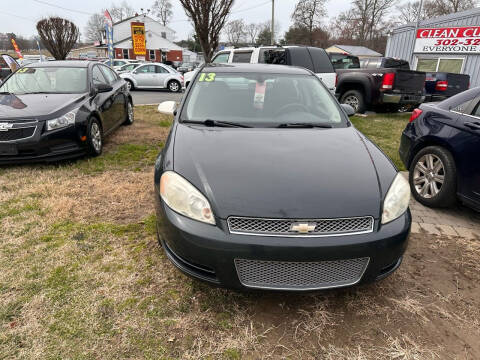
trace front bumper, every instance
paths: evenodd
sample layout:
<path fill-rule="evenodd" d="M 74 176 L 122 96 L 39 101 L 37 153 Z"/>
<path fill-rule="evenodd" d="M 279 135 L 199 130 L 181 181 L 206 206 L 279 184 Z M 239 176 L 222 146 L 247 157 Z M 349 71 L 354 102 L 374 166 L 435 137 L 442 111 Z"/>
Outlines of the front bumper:
<path fill-rule="evenodd" d="M 424 102 L 425 100 L 425 96 L 418 95 L 404 94 L 397 94 L 383 93 L 382 96 L 382 102 L 386 104 L 419 104 Z"/>
<path fill-rule="evenodd" d="M 45 122 L 38 122 L 35 130 L 33 136 L 23 139 L 5 142 L 0 142 L 0 147 L 6 144 L 13 145 L 15 152 L 0 154 L 0 164 L 14 164 L 36 162 L 50 162 L 76 158 L 86 154 L 86 142 L 80 139 L 86 134 L 86 127 L 81 124 L 78 124 L 61 129 L 48 132 L 44 132 Z"/>
<path fill-rule="evenodd" d="M 407 245 L 411 222 L 411 216 L 409 211 L 391 223 L 380 226 L 376 220 L 374 232 L 365 234 L 329 237 L 298 237 L 294 238 L 242 235 L 229 233 L 226 221 L 217 217 L 217 226 L 205 224 L 185 217 L 171 210 L 155 194 L 156 202 L 158 236 L 167 256 L 175 266 L 188 275 L 210 283 L 233 289 L 248 289 L 239 278 L 235 264 L 236 259 L 256 260 L 270 262 L 329 262 L 365 258 L 369 258 L 368 264 L 358 282 L 363 283 L 381 279 L 392 273 L 399 267 Z M 316 290 L 313 288 L 292 288 L 283 290 Z M 323 286 L 315 289 L 327 288 Z"/>

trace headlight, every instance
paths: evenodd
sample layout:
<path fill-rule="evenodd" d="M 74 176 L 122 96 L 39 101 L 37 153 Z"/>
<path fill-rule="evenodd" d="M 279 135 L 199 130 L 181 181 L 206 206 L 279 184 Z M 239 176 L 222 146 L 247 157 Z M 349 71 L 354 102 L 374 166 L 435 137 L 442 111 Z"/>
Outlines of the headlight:
<path fill-rule="evenodd" d="M 75 124 L 75 113 L 73 112 L 68 112 L 68 113 L 58 118 L 53 119 L 47 121 L 47 129 L 48 131 L 65 127 L 71 125 Z"/>
<path fill-rule="evenodd" d="M 172 171 L 167 171 L 161 176 L 160 183 L 160 195 L 164 202 L 173 210 L 192 219 L 211 224 L 215 224 L 215 220 L 209 203 L 207 199 L 192 185 L 184 178 Z"/>
<path fill-rule="evenodd" d="M 407 209 L 409 204 L 410 198 L 410 187 L 408 181 L 399 173 L 398 173 L 391 185 L 388 191 L 383 204 L 382 224 L 385 224 L 394 220 L 401 216 Z"/>

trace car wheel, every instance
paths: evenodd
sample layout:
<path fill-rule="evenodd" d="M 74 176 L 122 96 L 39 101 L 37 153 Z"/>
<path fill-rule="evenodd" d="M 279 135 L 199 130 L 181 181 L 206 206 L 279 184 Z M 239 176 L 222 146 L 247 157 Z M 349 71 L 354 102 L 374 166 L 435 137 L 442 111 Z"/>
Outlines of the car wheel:
<path fill-rule="evenodd" d="M 131 91 L 135 89 L 133 82 L 130 80 L 126 79 L 127 87 L 128 90 Z"/>
<path fill-rule="evenodd" d="M 123 124 L 126 125 L 132 125 L 134 121 L 134 113 L 133 106 L 131 101 L 128 101 L 127 103 L 126 114 L 126 118 Z"/>
<path fill-rule="evenodd" d="M 431 146 L 423 149 L 417 153 L 412 162 L 410 167 L 409 178 L 410 185 L 415 199 L 426 206 L 435 207 L 447 207 L 453 205 L 456 201 L 456 168 L 454 160 L 450 152 L 441 147 L 435 146 Z"/>
<path fill-rule="evenodd" d="M 174 80 L 172 80 L 168 83 L 167 87 L 168 86 L 169 91 L 173 92 L 177 92 L 181 91 L 181 85 L 178 81 Z"/>
<path fill-rule="evenodd" d="M 365 99 L 364 101 L 364 96 L 360 91 L 356 90 L 351 90 L 344 93 L 341 98 L 340 101 L 342 104 L 346 104 L 350 105 L 354 109 L 356 113 L 362 113 L 366 110 Z"/>
<path fill-rule="evenodd" d="M 97 156 L 101 154 L 103 149 L 103 138 L 102 129 L 99 120 L 95 118 L 92 118 L 89 124 L 88 129 L 87 138 L 88 146 L 88 150 L 89 154 L 93 156 Z"/>

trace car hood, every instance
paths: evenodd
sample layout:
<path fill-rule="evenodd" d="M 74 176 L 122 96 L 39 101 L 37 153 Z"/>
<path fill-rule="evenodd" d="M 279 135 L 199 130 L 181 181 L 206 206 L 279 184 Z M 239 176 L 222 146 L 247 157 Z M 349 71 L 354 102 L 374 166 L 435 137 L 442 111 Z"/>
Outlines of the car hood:
<path fill-rule="evenodd" d="M 5 94 L 0 94 L 0 120 L 10 120 L 30 118 L 42 119 L 43 118 L 50 118 L 61 114 L 62 110 L 70 107 L 85 98 L 86 94 L 27 94 L 23 95 Z"/>
<path fill-rule="evenodd" d="M 176 128 L 174 150 L 174 171 L 182 175 L 208 197 L 215 215 L 221 218 L 236 216 L 303 219 L 366 216 L 370 215 L 378 218 L 380 214 L 382 197 L 376 168 L 363 138 L 354 127 L 329 129 L 216 128 L 179 124 Z"/>

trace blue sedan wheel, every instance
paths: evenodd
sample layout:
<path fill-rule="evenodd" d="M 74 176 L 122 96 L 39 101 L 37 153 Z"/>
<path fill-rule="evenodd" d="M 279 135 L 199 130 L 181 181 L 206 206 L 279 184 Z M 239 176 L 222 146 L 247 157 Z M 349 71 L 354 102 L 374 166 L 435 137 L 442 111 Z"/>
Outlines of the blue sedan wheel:
<path fill-rule="evenodd" d="M 423 149 L 416 155 L 411 165 L 409 178 L 412 191 L 415 198 L 421 203 L 427 206 L 438 207 L 445 207 L 450 206 L 456 202 L 456 170 L 454 161 L 452 155 L 446 149 L 436 146 L 431 146 Z"/>

